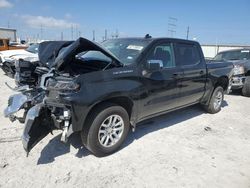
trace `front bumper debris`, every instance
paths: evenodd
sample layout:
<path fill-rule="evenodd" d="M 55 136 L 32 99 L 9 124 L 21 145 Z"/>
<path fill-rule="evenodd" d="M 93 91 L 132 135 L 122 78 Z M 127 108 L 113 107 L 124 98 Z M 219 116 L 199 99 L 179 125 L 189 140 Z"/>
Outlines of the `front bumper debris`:
<path fill-rule="evenodd" d="M 53 121 L 50 116 L 46 109 L 47 108 L 42 108 L 44 107 L 42 103 L 40 103 L 31 108 L 28 112 L 26 117 L 25 124 L 24 133 L 23 131 L 22 140 L 23 146 L 25 150 L 28 154 L 33 147 L 41 140 L 50 133 L 54 129 L 53 122 Z"/>
<path fill-rule="evenodd" d="M 26 116 L 25 125 L 24 131 L 22 137 L 22 141 L 24 149 L 27 153 L 28 154 L 35 145 L 41 140 L 54 130 L 57 129 L 61 129 L 63 130 L 61 138 L 61 141 L 65 143 L 67 142 L 69 136 L 73 133 L 71 121 L 71 115 L 70 110 L 66 109 L 61 109 L 56 110 L 56 109 L 52 110 L 42 103 L 40 103 L 30 108 Z"/>
<path fill-rule="evenodd" d="M 243 87 L 245 82 L 246 78 L 245 76 L 233 76 L 232 79 L 232 86 L 231 84 L 232 89 L 239 89 Z"/>
<path fill-rule="evenodd" d="M 17 117 L 13 115 L 18 112 L 22 107 L 23 109 L 24 104 L 29 101 L 28 97 L 27 96 L 20 93 L 18 94 L 17 94 L 10 96 L 8 102 L 8 106 L 4 111 L 4 116 L 7 117 L 9 117 L 13 122 Z"/>

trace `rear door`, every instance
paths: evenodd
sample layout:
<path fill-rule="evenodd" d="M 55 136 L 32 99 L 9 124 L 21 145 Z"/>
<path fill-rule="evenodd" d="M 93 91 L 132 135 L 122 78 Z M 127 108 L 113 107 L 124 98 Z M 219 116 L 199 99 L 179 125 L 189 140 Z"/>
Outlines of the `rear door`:
<path fill-rule="evenodd" d="M 206 77 L 206 64 L 204 59 L 202 56 L 202 52 L 198 45 L 199 44 L 193 43 L 178 42 L 175 46 L 176 58 L 177 64 L 182 68 L 184 75 L 183 73 L 182 83 L 179 102 L 181 106 L 186 105 L 200 101 L 204 93 L 205 89 L 205 85 L 207 80 Z"/>
<path fill-rule="evenodd" d="M 139 116 L 143 117 L 151 116 L 151 115 L 163 112 L 167 110 L 173 109 L 179 106 L 178 99 L 180 96 L 180 82 L 182 74 L 180 67 L 176 66 L 175 57 L 174 55 L 173 44 L 167 41 L 166 42 L 162 41 L 163 42 L 158 43 L 152 47 L 143 63 L 145 64 L 150 60 L 157 61 L 162 60 L 162 67 L 158 70 L 154 71 L 146 69 L 148 68 L 145 65 L 142 72 L 142 76 L 143 84 L 147 92 L 142 101 L 141 115 L 140 113 Z"/>

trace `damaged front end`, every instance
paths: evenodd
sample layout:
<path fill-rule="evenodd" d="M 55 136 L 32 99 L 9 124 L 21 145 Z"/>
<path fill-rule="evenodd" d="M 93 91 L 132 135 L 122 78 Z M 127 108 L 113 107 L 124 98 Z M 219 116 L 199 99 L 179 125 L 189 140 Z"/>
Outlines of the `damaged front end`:
<path fill-rule="evenodd" d="M 71 114 L 69 109 L 64 105 L 60 103 L 61 108 L 53 107 L 49 106 L 46 102 L 47 95 L 43 95 L 43 100 L 39 103 L 30 108 L 27 114 L 25 121 L 25 126 L 22 138 L 23 146 L 25 150 L 28 154 L 35 145 L 41 140 L 54 130 L 57 129 L 63 130 L 63 133 L 61 139 L 63 142 L 67 142 L 67 138 L 69 137 L 72 132 L 70 128 L 71 118 Z M 54 70 L 51 70 L 50 72 L 42 76 L 40 85 L 43 89 L 44 93 L 50 93 L 46 83 L 50 80 L 55 76 Z"/>
<path fill-rule="evenodd" d="M 40 103 L 31 108 L 28 112 L 26 117 L 25 124 L 24 133 L 23 131 L 22 140 L 23 146 L 25 150 L 28 154 L 35 145 L 41 140 L 54 130 L 59 129 L 63 130 L 62 136 L 61 137 L 61 141 L 63 142 L 67 142 L 68 137 L 73 133 L 72 128 L 70 125 L 71 121 L 71 117 L 70 112 L 68 109 L 64 109 L 60 108 L 61 109 L 53 108 L 55 109 L 50 109 L 45 105 L 42 103 Z"/>
<path fill-rule="evenodd" d="M 46 74 L 42 74 L 39 78 L 39 83 L 42 95 L 39 100 L 31 100 L 31 104 L 27 111 L 25 121 L 25 126 L 22 138 L 23 147 L 28 154 L 35 145 L 55 129 L 62 130 L 61 142 L 66 142 L 71 134 L 75 131 L 79 131 L 80 126 L 76 129 L 76 125 L 82 125 L 82 120 L 81 116 L 86 114 L 79 114 L 86 105 L 82 102 L 82 98 L 85 92 L 84 89 L 84 79 L 88 77 L 82 75 L 96 71 L 103 71 L 110 68 L 123 66 L 115 56 L 100 46 L 86 39 L 80 38 L 68 46 L 61 49 L 53 57 L 49 64 L 45 63 L 44 66 L 46 65 L 49 70 Z M 11 109 L 6 110 L 6 116 L 15 112 L 22 108 L 26 104 L 28 99 L 23 96 L 18 98 L 22 101 L 18 108 L 7 107 Z M 95 55 L 90 58 L 89 56 L 90 52 L 98 52 L 105 56 L 104 60 L 102 59 L 98 59 Z M 44 56 L 39 53 L 40 62 Z M 49 46 L 43 46 L 49 51 Z M 54 43 L 48 43 L 52 45 Z"/>

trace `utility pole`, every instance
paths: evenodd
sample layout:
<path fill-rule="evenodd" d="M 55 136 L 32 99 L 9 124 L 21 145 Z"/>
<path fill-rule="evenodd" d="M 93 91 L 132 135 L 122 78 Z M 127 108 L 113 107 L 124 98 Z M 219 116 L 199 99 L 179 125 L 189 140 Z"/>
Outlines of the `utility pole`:
<path fill-rule="evenodd" d="M 74 35 L 73 27 L 73 23 L 71 26 L 71 40 L 73 40 L 73 33 Z"/>
<path fill-rule="evenodd" d="M 40 33 L 41 31 L 40 36 L 41 41 L 43 37 L 43 25 L 41 23 Z"/>
<path fill-rule="evenodd" d="M 186 38 L 188 41 L 189 37 L 190 27 L 188 25 L 187 30 L 187 36 Z"/>
<path fill-rule="evenodd" d="M 93 30 L 93 41 L 95 41 L 95 30 Z"/>
<path fill-rule="evenodd" d="M 174 37 L 175 32 L 176 34 L 177 23 L 178 19 L 173 17 L 169 17 L 168 24 L 168 31 L 170 35 L 170 37 Z"/>
<path fill-rule="evenodd" d="M 105 35 L 104 40 L 107 40 L 107 34 L 108 36 L 107 32 L 107 29 L 105 29 Z"/>
<path fill-rule="evenodd" d="M 119 36 L 118 28 L 117 30 L 116 28 L 115 38 L 118 38 Z"/>
<path fill-rule="evenodd" d="M 75 38 L 77 39 L 79 37 L 78 34 L 78 28 L 76 24 L 75 27 Z"/>
<path fill-rule="evenodd" d="M 61 32 L 61 40 L 62 42 L 64 37 L 63 36 L 63 32 Z"/>

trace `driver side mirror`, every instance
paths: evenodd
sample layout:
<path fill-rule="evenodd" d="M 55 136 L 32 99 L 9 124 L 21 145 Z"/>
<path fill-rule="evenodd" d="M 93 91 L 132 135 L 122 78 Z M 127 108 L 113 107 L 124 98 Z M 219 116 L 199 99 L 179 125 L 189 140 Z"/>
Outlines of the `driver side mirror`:
<path fill-rule="evenodd" d="M 163 69 L 163 61 L 161 60 L 148 60 L 147 63 L 147 69 L 153 71 L 157 71 L 161 69 L 162 67 Z"/>

